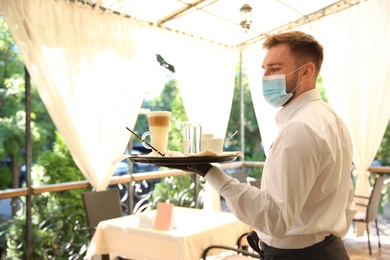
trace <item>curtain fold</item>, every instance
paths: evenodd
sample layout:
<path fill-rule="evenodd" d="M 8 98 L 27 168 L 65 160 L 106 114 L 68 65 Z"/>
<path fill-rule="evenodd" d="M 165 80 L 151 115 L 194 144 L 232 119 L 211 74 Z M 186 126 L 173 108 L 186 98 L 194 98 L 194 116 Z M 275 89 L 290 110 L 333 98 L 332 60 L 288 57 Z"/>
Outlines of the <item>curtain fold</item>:
<path fill-rule="evenodd" d="M 238 54 L 237 50 L 226 48 L 222 46 L 193 38 L 178 35 L 171 39 L 170 50 L 166 50 L 166 56 L 175 67 L 175 74 L 182 96 L 183 102 L 189 121 L 195 123 L 201 123 L 203 133 L 212 133 L 217 137 L 225 137 L 229 120 L 234 91 L 236 65 L 238 61 Z"/>
<path fill-rule="evenodd" d="M 182 96 L 183 102 L 189 121 L 195 123 L 202 123 L 202 133 L 211 133 L 218 137 L 225 138 L 229 120 L 234 91 L 236 65 L 238 60 L 238 55 L 237 51 L 223 48 L 209 43 L 181 37 L 181 41 L 177 41 L 178 45 L 172 59 L 175 65 L 177 64 L 175 73 Z M 206 182 L 205 187 L 205 198 L 203 208 L 207 210 L 221 211 L 220 195 Z"/>
<path fill-rule="evenodd" d="M 202 123 L 202 133 L 211 133 L 218 137 L 225 138 L 229 120 L 234 91 L 236 66 L 238 59 L 238 54 L 237 50 L 225 47 L 202 40 L 171 33 L 161 33 L 159 40 L 158 53 L 161 53 L 169 62 L 175 66 L 175 74 L 189 121 L 193 123 Z M 204 201 L 203 209 L 208 210 L 221 211 L 220 195 L 206 182 L 205 186 Z"/>
<path fill-rule="evenodd" d="M 142 37 L 144 30 L 130 19 L 99 10 L 98 6 L 94 9 L 82 3 L 71 3 L 67 1 L 43 0 L 0 0 L 1 8 L 20 51 L 26 66 L 50 115 L 66 143 L 78 167 L 96 190 L 104 190 L 108 186 L 109 180 L 115 169 L 113 163 L 125 150 L 130 134 L 124 127 L 133 128 L 144 96 L 142 88 L 143 81 L 138 76 L 141 69 L 132 59 L 133 54 L 142 50 Z"/>

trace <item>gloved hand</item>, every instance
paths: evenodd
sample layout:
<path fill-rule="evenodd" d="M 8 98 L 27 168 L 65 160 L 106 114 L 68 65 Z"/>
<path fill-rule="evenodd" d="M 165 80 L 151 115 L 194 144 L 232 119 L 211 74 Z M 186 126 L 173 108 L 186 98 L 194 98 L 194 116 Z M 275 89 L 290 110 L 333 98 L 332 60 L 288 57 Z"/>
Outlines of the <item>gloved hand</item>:
<path fill-rule="evenodd" d="M 210 164 L 194 164 L 186 165 L 182 164 L 176 165 L 175 164 L 169 165 L 166 164 L 162 165 L 156 164 L 154 165 L 165 167 L 182 170 L 184 171 L 193 172 L 203 177 L 204 177 L 213 166 Z"/>

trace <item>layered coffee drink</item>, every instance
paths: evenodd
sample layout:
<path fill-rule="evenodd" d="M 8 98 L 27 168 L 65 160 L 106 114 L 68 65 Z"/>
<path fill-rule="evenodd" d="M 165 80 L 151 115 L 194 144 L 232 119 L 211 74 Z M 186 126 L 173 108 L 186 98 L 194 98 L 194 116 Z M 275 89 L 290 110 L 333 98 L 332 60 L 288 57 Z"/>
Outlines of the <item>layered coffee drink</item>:
<path fill-rule="evenodd" d="M 164 154 L 167 150 L 168 141 L 169 137 L 169 130 L 170 124 L 171 112 L 167 111 L 152 111 L 147 114 L 148 121 L 149 127 L 149 133 L 145 133 L 142 138 L 150 134 L 151 145 L 160 152 Z M 153 155 L 158 155 L 157 152 L 153 151 Z"/>
<path fill-rule="evenodd" d="M 165 111 L 156 111 L 154 112 L 150 112 L 148 115 L 148 119 L 149 127 L 165 127 L 170 125 L 170 113 L 168 114 L 165 113 Z"/>

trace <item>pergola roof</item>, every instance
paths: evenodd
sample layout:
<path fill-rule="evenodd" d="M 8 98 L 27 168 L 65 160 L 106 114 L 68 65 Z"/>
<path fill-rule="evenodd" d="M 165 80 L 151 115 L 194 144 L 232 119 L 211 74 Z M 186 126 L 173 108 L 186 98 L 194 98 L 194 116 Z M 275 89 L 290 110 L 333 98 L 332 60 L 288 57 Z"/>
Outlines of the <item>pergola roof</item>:
<path fill-rule="evenodd" d="M 243 45 L 260 40 L 264 34 L 287 30 L 349 7 L 360 2 L 359 0 L 345 0 L 341 1 L 333 0 L 262 0 L 150 0 L 101 0 L 100 6 L 138 19 L 153 24 L 163 27 L 167 29 L 180 32 L 224 45 L 229 46 L 236 46 Z M 245 3 L 249 4 L 253 9 L 253 21 L 250 29 L 246 32 L 240 25 L 240 9 Z M 92 4 L 99 2 L 96 0 L 88 0 Z"/>

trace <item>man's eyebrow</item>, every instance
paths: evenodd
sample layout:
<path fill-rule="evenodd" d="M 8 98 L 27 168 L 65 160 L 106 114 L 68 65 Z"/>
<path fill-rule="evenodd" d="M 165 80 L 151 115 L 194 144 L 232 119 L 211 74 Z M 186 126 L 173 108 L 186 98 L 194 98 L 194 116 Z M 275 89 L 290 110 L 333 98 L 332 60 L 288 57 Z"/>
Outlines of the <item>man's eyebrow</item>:
<path fill-rule="evenodd" d="M 280 62 L 276 62 L 274 63 L 270 63 L 265 66 L 269 67 L 274 66 L 279 66 L 283 64 Z"/>
<path fill-rule="evenodd" d="M 266 68 L 265 67 L 280 66 L 283 64 L 280 62 L 276 62 L 274 63 L 270 63 L 265 66 L 263 64 L 262 67 L 265 71 Z"/>

